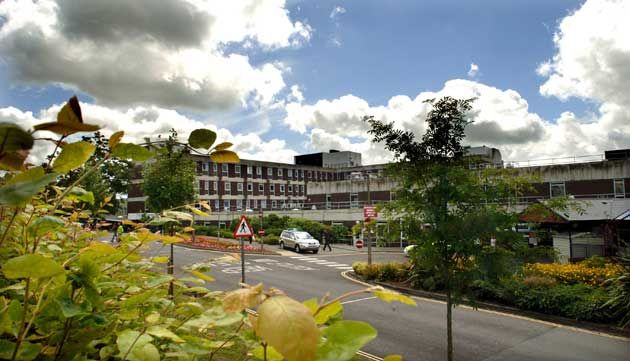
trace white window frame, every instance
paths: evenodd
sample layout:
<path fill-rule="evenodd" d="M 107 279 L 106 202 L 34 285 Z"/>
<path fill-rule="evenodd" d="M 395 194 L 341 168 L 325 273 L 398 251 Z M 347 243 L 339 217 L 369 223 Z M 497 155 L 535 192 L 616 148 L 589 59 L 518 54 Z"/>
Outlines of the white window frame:
<path fill-rule="evenodd" d="M 247 191 L 251 193 L 252 191 L 253 193 L 253 184 L 251 183 L 247 183 Z"/>
<path fill-rule="evenodd" d="M 613 181 L 613 185 L 614 197 L 617 198 L 625 198 L 625 180 L 623 179 L 614 179 Z M 619 183 L 621 186 L 620 192 L 619 193 L 617 187 Z"/>
<path fill-rule="evenodd" d="M 224 175 L 228 175 L 228 164 L 222 164 L 222 174 Z"/>
<path fill-rule="evenodd" d="M 223 203 L 224 210 L 226 208 L 228 208 L 228 211 L 231 207 L 230 202 L 230 200 L 224 200 Z"/>
<path fill-rule="evenodd" d="M 253 173 L 252 166 L 249 166 L 248 164 L 247 169 L 247 173 L 248 175 L 252 175 Z"/>
<path fill-rule="evenodd" d="M 214 205 L 215 209 L 212 211 L 216 211 L 215 212 L 220 210 L 220 201 L 217 199 L 214 200 Z"/>
<path fill-rule="evenodd" d="M 239 183 L 241 182 L 237 183 L 237 190 L 238 192 L 242 192 L 243 190 L 243 183 Z"/>
<path fill-rule="evenodd" d="M 267 207 L 267 200 L 265 199 L 261 199 L 260 202 L 260 208 L 262 209 L 266 209 Z"/>
<path fill-rule="evenodd" d="M 304 193 L 304 185 L 300 185 L 300 193 Z"/>
<path fill-rule="evenodd" d="M 242 210 L 243 208 L 243 204 L 241 199 L 237 199 L 236 202 L 236 209 L 238 210 Z"/>
<path fill-rule="evenodd" d="M 275 193 L 275 186 L 274 184 L 270 184 L 270 191 L 271 193 Z"/>
<path fill-rule="evenodd" d="M 566 196 L 566 186 L 565 182 L 550 182 L 550 189 L 549 193 L 551 198 L 557 197 L 561 197 Z M 561 186 L 562 191 L 560 195 L 554 195 L 553 189 L 555 188 L 553 187 L 559 187 Z"/>
<path fill-rule="evenodd" d="M 312 172 L 310 169 L 307 173 L 308 177 L 308 179 L 312 179 Z"/>
<path fill-rule="evenodd" d="M 280 192 L 282 195 L 285 191 L 285 187 L 284 184 L 281 184 L 280 187 Z"/>
<path fill-rule="evenodd" d="M 272 209 L 275 209 L 277 206 L 277 204 L 276 200 L 272 200 L 272 205 L 271 203 Z"/>
<path fill-rule="evenodd" d="M 207 162 L 202 162 L 202 171 L 206 172 L 209 171 L 209 163 Z"/>
<path fill-rule="evenodd" d="M 288 169 L 288 178 L 292 178 L 293 176 L 293 171 L 292 169 Z"/>
<path fill-rule="evenodd" d="M 283 170 L 282 168 L 278 168 L 277 175 L 278 177 L 282 177 L 283 175 Z"/>
<path fill-rule="evenodd" d="M 292 185 L 288 185 L 288 193 L 292 193 L 293 191 L 293 187 Z"/>
<path fill-rule="evenodd" d="M 262 176 L 262 167 L 258 166 L 256 166 L 256 173 L 258 176 Z"/>
<path fill-rule="evenodd" d="M 215 191 L 215 193 L 218 189 L 218 183 L 219 182 L 215 181 L 213 183 L 213 191 Z"/>
<path fill-rule="evenodd" d="M 264 192 L 264 185 L 263 183 L 259 183 L 258 190 L 259 188 L 259 192 L 262 192 L 260 193 Z"/>
<path fill-rule="evenodd" d="M 231 182 L 224 182 L 224 190 L 226 194 L 230 194 L 231 192 Z"/>
<path fill-rule="evenodd" d="M 237 164 L 236 166 L 235 164 L 235 174 L 240 175 L 241 171 L 241 166 Z"/>
<path fill-rule="evenodd" d="M 272 177 L 273 175 L 273 169 L 272 167 L 268 167 L 267 170 L 267 175 L 268 177 Z"/>
<path fill-rule="evenodd" d="M 218 164 L 216 163 L 212 163 L 213 167 L 213 171 L 216 175 L 218 171 Z"/>

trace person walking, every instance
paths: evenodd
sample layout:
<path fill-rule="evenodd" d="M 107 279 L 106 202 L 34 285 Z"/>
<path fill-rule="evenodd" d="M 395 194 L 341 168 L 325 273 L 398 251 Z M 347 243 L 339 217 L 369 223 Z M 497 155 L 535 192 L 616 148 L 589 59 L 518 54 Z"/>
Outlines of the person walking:
<path fill-rule="evenodd" d="M 324 231 L 322 234 L 322 238 L 324 243 L 323 251 L 327 250 L 326 249 L 327 246 L 329 250 L 331 253 L 332 251 L 332 249 L 330 243 L 330 235 L 328 232 Z"/>

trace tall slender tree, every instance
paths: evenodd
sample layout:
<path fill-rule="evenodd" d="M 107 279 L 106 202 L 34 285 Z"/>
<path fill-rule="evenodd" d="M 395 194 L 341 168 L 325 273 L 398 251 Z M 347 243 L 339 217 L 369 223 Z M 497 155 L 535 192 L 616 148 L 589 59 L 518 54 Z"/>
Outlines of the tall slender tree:
<path fill-rule="evenodd" d="M 491 246 L 490 239 L 496 239 L 500 246 L 507 246 L 516 239 L 511 229 L 517 217 L 501 203 L 507 198 L 517 196 L 527 183 L 509 175 L 506 170 L 471 170 L 468 164 L 474 160 L 467 156 L 463 142 L 466 127 L 470 122 L 466 114 L 471 110 L 471 100 L 462 100 L 447 97 L 437 100 L 430 100 L 432 107 L 426 118 L 427 129 L 421 140 L 417 141 L 413 132 L 395 128 L 393 123 L 386 123 L 371 117 L 366 117 L 374 142 L 381 143 L 394 154 L 395 160 L 388 172 L 398 183 L 395 200 L 386 206 L 386 214 L 403 216 L 409 224 L 406 228 L 419 230 L 415 236 L 419 241 L 412 259 L 417 267 L 427 269 L 439 279 L 446 293 L 447 355 L 449 361 L 453 360 L 452 309 L 468 291 L 470 282 L 479 276 L 481 270 L 488 261 L 496 258 L 497 247 Z"/>

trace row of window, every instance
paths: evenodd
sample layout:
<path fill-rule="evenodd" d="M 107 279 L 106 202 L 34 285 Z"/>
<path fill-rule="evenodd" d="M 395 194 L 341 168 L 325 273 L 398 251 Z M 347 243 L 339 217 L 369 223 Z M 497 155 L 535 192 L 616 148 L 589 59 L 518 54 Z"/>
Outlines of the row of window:
<path fill-rule="evenodd" d="M 550 182 L 550 197 L 561 197 L 566 196 L 566 189 L 565 182 Z M 613 179 L 613 190 L 615 198 L 625 198 L 625 183 L 624 179 Z"/>
<path fill-rule="evenodd" d="M 313 171 L 309 170 L 305 172 L 303 169 L 290 169 L 266 167 L 268 177 L 273 177 L 274 173 L 279 177 L 283 177 L 285 170 L 288 178 L 300 179 L 304 179 L 306 174 L 307 179 L 324 179 L 333 180 L 334 176 L 333 173 L 330 173 L 318 171 Z M 234 173 L 240 176 L 243 167 L 246 169 L 246 174 L 251 176 L 255 173 L 258 177 L 263 175 L 263 166 L 241 166 L 239 163 L 234 166 Z M 218 163 L 200 162 L 202 165 L 201 170 L 208 174 L 210 165 L 212 163 L 213 173 L 218 174 Z M 221 174 L 227 176 L 229 173 L 229 164 L 221 164 Z"/>
<path fill-rule="evenodd" d="M 281 184 L 278 185 L 280 193 L 285 193 L 285 186 L 288 193 L 304 193 L 305 189 L 304 185 L 287 185 Z M 217 192 L 219 188 L 219 182 L 215 181 L 213 182 L 200 180 L 200 189 Z M 232 186 L 231 182 L 223 182 L 223 189 L 226 194 L 232 193 Z M 244 183 L 236 183 L 236 192 L 243 192 L 244 187 Z M 247 183 L 246 187 L 248 192 L 253 192 L 254 187 L 254 183 Z M 269 184 L 269 193 L 275 193 L 276 188 L 276 184 Z M 258 193 L 264 193 L 264 183 L 258 183 Z M 212 185 L 212 189 L 210 189 L 210 185 Z"/>
<path fill-rule="evenodd" d="M 272 200 L 269 202 L 263 199 L 263 200 L 250 199 L 244 200 L 240 199 L 235 201 L 235 205 L 237 210 L 249 209 L 268 209 L 269 205 L 271 207 L 269 209 L 285 209 L 300 208 L 304 205 L 300 203 L 288 203 L 288 202 Z M 214 211 L 231 210 L 230 200 L 223 200 L 222 202 L 219 200 L 214 200 Z"/>

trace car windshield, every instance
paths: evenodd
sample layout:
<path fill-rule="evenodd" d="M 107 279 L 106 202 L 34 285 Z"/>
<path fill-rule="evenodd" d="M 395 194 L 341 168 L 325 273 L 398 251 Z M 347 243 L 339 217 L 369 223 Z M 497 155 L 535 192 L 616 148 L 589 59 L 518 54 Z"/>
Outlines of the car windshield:
<path fill-rule="evenodd" d="M 311 239 L 312 237 L 309 233 L 305 232 L 295 232 L 294 234 L 296 239 Z"/>

